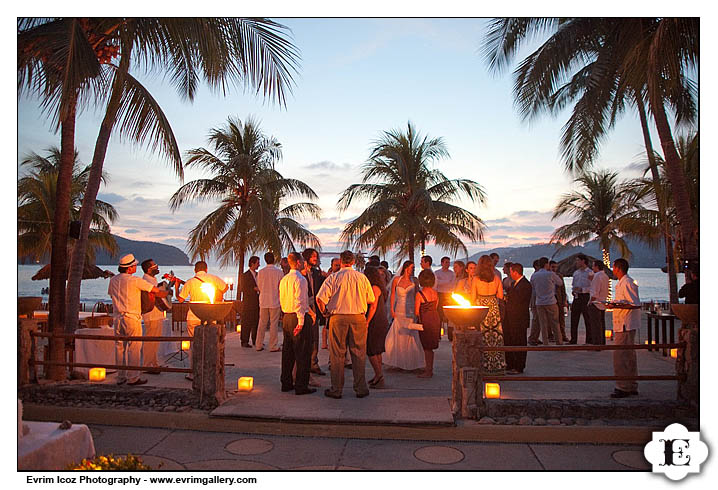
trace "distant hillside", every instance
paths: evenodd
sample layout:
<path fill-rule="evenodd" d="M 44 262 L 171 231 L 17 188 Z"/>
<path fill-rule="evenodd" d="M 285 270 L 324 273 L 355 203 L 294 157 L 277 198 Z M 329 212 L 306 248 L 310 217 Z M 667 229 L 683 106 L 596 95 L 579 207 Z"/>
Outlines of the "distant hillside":
<path fill-rule="evenodd" d="M 535 259 L 545 256 L 557 261 L 576 253 L 583 253 L 595 257 L 601 257 L 601 251 L 597 239 L 579 247 L 571 247 L 563 249 L 557 252 L 556 246 L 551 244 L 537 244 L 525 247 L 508 247 L 492 249 L 475 253 L 468 258 L 475 261 L 482 255 L 494 252 L 500 255 L 500 265 L 507 261 L 520 263 L 525 267 L 531 267 Z M 628 239 L 627 244 L 633 256 L 628 260 L 632 267 L 649 268 L 660 268 L 666 264 L 665 255 L 663 244 L 654 249 L 641 242 Z M 610 252 L 612 260 L 621 256 L 617 248 L 611 248 Z"/>
<path fill-rule="evenodd" d="M 98 251 L 96 258 L 96 264 L 101 265 L 115 265 L 122 256 L 129 253 L 133 253 L 139 262 L 151 257 L 159 266 L 181 266 L 190 265 L 188 256 L 181 250 L 177 247 L 160 243 L 147 241 L 137 241 L 124 238 L 117 235 L 113 235 L 116 240 L 119 250 L 117 256 L 112 256 L 102 251 Z M 18 263 L 33 263 L 26 258 L 18 258 Z M 41 261 L 43 263 L 49 263 L 49 257 Z"/>
<path fill-rule="evenodd" d="M 113 235 L 116 239 L 119 250 L 118 254 L 114 257 L 102 252 L 97 253 L 96 264 L 116 264 L 119 258 L 124 255 L 130 253 L 134 254 L 137 260 L 141 262 L 146 259 L 151 258 L 160 266 L 190 265 L 188 256 L 181 250 L 177 247 L 160 243 L 147 241 L 136 241 Z"/>

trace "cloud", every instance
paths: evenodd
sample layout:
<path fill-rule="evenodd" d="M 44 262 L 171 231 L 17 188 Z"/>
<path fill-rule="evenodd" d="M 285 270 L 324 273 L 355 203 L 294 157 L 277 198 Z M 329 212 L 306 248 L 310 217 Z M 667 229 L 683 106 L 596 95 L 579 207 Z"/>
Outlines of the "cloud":
<path fill-rule="evenodd" d="M 124 196 L 114 193 L 98 193 L 97 198 L 98 199 L 114 205 L 115 204 L 127 200 Z"/>
<path fill-rule="evenodd" d="M 331 228 L 327 228 L 311 229 L 312 232 L 316 234 L 334 234 L 339 233 L 343 230 L 342 229 L 338 227 L 335 227 Z"/>

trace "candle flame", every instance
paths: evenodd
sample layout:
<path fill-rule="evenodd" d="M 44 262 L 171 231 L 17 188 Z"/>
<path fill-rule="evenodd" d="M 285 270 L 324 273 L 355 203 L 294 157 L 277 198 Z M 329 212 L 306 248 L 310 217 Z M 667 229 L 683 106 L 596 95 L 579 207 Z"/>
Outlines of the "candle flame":
<path fill-rule="evenodd" d="M 209 303 L 214 304 L 215 294 L 215 289 L 213 285 L 209 283 L 206 282 L 201 285 L 201 291 L 207 295 L 209 299 Z"/>
<path fill-rule="evenodd" d="M 460 294 L 454 293 L 452 294 L 452 298 L 456 301 L 458 305 L 466 307 L 471 306 L 471 305 L 470 301 L 466 299 L 462 296 Z"/>

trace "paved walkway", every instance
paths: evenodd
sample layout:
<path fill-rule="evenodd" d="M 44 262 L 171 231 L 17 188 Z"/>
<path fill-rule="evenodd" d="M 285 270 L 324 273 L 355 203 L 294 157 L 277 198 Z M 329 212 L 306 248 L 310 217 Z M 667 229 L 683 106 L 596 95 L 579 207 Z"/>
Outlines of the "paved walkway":
<path fill-rule="evenodd" d="M 228 332 L 226 339 L 226 388 L 230 395 L 229 399 L 213 412 L 212 416 L 282 420 L 327 421 L 350 423 L 435 424 L 453 424 L 449 403 L 451 392 L 451 344 L 444 336 L 435 355 L 434 377 L 430 379 L 417 378 L 416 373 L 384 367 L 387 388 L 380 390 L 372 389 L 369 398 L 356 399 L 352 389 L 352 371 L 346 368 L 343 400 L 325 398 L 322 391 L 330 386 L 328 367 L 328 350 L 319 349 L 320 364 L 326 376 L 312 376 L 320 385 L 314 394 L 301 396 L 281 392 L 279 383 L 281 352 L 259 351 L 241 347 L 238 332 Z M 529 353 L 524 375 L 531 376 L 594 375 L 613 375 L 612 351 L 584 351 L 559 353 L 541 352 Z M 607 399 L 614 386 L 613 382 L 501 382 L 501 396 L 505 399 Z M 637 352 L 639 374 L 673 375 L 675 360 L 657 353 L 642 350 Z M 649 381 L 639 383 L 640 398 L 659 400 L 675 400 L 676 386 L 673 381 Z M 191 383 L 178 373 L 163 373 L 157 376 L 146 375 L 150 386 L 191 388 Z M 250 393 L 236 392 L 238 377 L 249 376 L 254 377 L 254 390 Z M 366 366 L 367 380 L 374 375 L 368 361 Z M 583 343 L 583 326 L 581 322 L 579 343 Z M 644 317 L 644 330 L 639 338 L 646 339 Z M 114 383 L 114 376 L 109 376 L 107 383 Z M 172 365 L 183 365 L 175 360 Z"/>
<path fill-rule="evenodd" d="M 625 445 L 513 443 L 448 442 L 384 440 L 241 434 L 236 433 L 90 425 L 97 453 L 135 454 L 154 469 L 167 470 L 210 470 L 215 471 L 258 470 L 432 470 L 436 471 L 477 470 L 651 471 L 643 456 L 643 447 L 638 445 Z"/>

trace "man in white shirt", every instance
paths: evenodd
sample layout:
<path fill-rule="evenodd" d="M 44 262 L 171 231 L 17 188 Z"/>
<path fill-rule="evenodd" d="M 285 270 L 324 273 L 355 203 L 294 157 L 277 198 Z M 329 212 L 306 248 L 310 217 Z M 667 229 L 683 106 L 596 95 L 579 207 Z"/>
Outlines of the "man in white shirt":
<path fill-rule="evenodd" d="M 155 306 L 151 311 L 142 315 L 144 327 L 144 336 L 153 337 L 162 335 L 162 325 L 165 318 L 165 312 L 160 310 Z M 156 368 L 159 366 L 157 355 L 159 344 L 158 342 L 143 342 L 142 350 L 143 366 L 150 367 L 145 372 L 149 374 L 161 374 Z M 156 287 L 158 284 L 156 277 L 159 273 L 159 268 L 153 259 L 147 259 L 140 264 L 144 273 L 143 279 Z"/>
<path fill-rule="evenodd" d="M 613 273 L 619 279 L 616 288 L 615 303 L 623 303 L 631 306 L 627 308 L 613 308 L 613 319 L 614 345 L 635 345 L 635 336 L 641 325 L 641 305 L 637 283 L 627 275 L 629 265 L 627 261 L 621 258 L 613 262 Z M 636 350 L 614 350 L 613 354 L 614 376 L 637 376 Z M 638 394 L 636 381 L 616 381 L 616 388 L 610 397 L 614 398 L 622 398 Z"/>
<path fill-rule="evenodd" d="M 184 283 L 183 287 L 176 295 L 179 302 L 182 303 L 188 298 L 192 301 L 201 302 L 209 302 L 210 298 L 202 289 L 202 285 L 206 283 L 213 284 L 215 291 L 215 296 L 212 300 L 221 299 L 222 295 L 227 291 L 228 285 L 220 278 L 207 272 L 208 269 L 206 261 L 198 261 L 194 266 L 195 275 Z M 190 307 L 187 313 L 187 335 L 193 338 L 195 327 L 201 324 L 201 320 L 193 313 Z M 188 355 L 190 366 L 192 366 L 192 351 L 190 348 Z M 185 378 L 193 382 L 192 375 L 186 375 Z M 178 289 L 177 282 L 174 287 Z"/>
<path fill-rule="evenodd" d="M 592 334 L 593 343 L 599 345 L 605 345 L 605 332 L 606 328 L 605 321 L 605 311 L 606 307 L 604 303 L 607 300 L 609 291 L 609 277 L 604 271 L 604 265 L 600 260 L 595 260 L 592 266 L 594 274 L 591 285 L 591 301 L 588 308 Z"/>
<path fill-rule="evenodd" d="M 577 269 L 573 274 L 572 287 L 573 298 L 574 298 L 571 308 L 571 336 L 569 342 L 571 344 L 577 344 L 578 334 L 578 325 L 582 314 L 583 316 L 586 333 L 586 344 L 595 343 L 591 337 L 589 327 L 590 321 L 588 313 L 588 305 L 590 298 L 592 272 L 588 267 L 588 258 L 582 254 L 578 254 L 575 261 Z"/>
<path fill-rule="evenodd" d="M 490 254 L 490 258 L 492 259 L 494 266 L 494 273 L 501 281 L 501 273 L 498 269 L 497 266 L 500 260 L 500 255 L 494 252 Z"/>
<path fill-rule="evenodd" d="M 367 323 L 365 314 L 369 305 L 376 301 L 371 285 L 366 276 L 352 268 L 355 260 L 353 252 L 347 250 L 340 254 L 341 270 L 327 277 L 316 295 L 317 306 L 323 312 L 328 310 L 331 316 L 329 320 L 331 389 L 325 390 L 325 396 L 332 398 L 341 398 L 344 384 L 344 361 L 348 342 L 352 365 L 354 384 L 353 388 L 358 399 L 369 395 L 369 391 L 365 378 Z"/>
<path fill-rule="evenodd" d="M 296 252 L 290 252 L 287 258 L 290 266 L 290 271 L 281 278 L 279 285 L 279 295 L 281 307 L 283 314 L 283 331 L 284 343 L 282 352 L 281 373 L 281 391 L 286 392 L 294 390 L 296 395 L 313 394 L 317 389 L 309 387 L 311 347 L 311 325 L 316 320 L 316 316 L 309 306 L 307 281 L 299 271 L 304 268 L 304 262 L 302 256 Z M 296 376 L 293 381 L 292 372 L 296 363 Z"/>
<path fill-rule="evenodd" d="M 168 292 L 160 290 L 147 281 L 134 275 L 137 269 L 137 262 L 133 254 L 127 254 L 120 259 L 118 270 L 120 274 L 114 276 L 109 280 L 108 291 L 113 303 L 114 328 L 116 336 L 142 336 L 141 311 L 141 291 L 150 292 L 160 297 L 166 297 Z M 141 353 L 142 343 L 138 341 L 115 341 L 115 363 L 124 366 L 139 366 Z M 147 383 L 147 379 L 140 378 L 140 371 L 120 369 L 118 373 L 117 384 L 141 385 Z"/>
<path fill-rule="evenodd" d="M 436 289 L 438 296 L 438 310 L 442 323 L 446 322 L 447 320 L 444 313 L 443 306 L 453 304 L 451 297 L 456 284 L 456 274 L 451 270 L 449 268 L 451 264 L 451 259 L 445 256 L 441 258 L 441 268 L 434 272 L 436 280 Z"/>
<path fill-rule="evenodd" d="M 284 275 L 283 271 L 275 266 L 275 256 L 271 251 L 264 254 L 264 259 L 267 265 L 257 272 L 257 286 L 259 290 L 259 322 L 256 343 L 255 347 L 258 351 L 263 349 L 263 342 L 266 330 L 269 328 L 269 347 L 271 352 L 276 352 L 281 350 L 278 344 L 278 329 L 281 309 L 280 304 L 279 285 Z"/>

